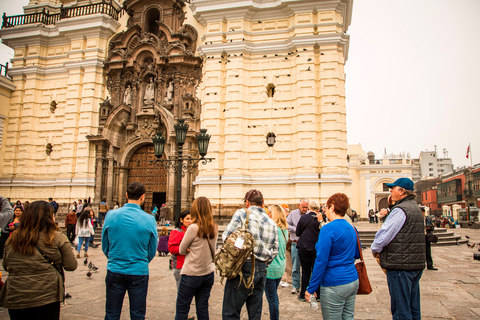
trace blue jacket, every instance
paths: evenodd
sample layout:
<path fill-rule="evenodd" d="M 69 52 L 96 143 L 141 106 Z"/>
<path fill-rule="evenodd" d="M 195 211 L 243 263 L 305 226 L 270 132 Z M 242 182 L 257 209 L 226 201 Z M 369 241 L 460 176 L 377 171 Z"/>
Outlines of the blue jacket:
<path fill-rule="evenodd" d="M 156 253 L 157 241 L 157 234 L 155 218 L 143 211 L 138 204 L 128 203 L 121 208 L 109 212 L 106 217 L 102 231 L 102 250 L 108 259 L 107 270 L 120 274 L 131 275 L 149 275 L 148 263 L 154 258 Z"/>
<path fill-rule="evenodd" d="M 311 278 L 307 290 L 312 295 L 320 285 L 326 287 L 336 286 L 350 283 L 358 279 L 358 275 L 353 262 L 361 256 L 357 244 L 357 237 L 355 229 L 344 219 L 336 219 L 326 224 L 321 228 L 319 237 L 315 248 L 317 254 Z"/>

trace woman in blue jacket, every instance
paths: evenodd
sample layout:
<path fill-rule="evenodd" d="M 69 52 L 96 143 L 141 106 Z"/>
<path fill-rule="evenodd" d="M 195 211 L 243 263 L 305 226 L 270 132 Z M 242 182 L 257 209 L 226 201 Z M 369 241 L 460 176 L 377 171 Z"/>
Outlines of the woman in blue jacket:
<path fill-rule="evenodd" d="M 345 320 L 349 319 L 354 320 L 354 308 L 356 295 L 358 288 L 358 275 L 354 265 L 355 259 L 359 259 L 360 255 L 357 243 L 357 234 L 355 229 L 343 218 L 349 206 L 349 201 L 347 196 L 342 193 L 336 193 L 329 198 L 324 210 L 330 223 L 324 225 L 321 230 L 316 247 L 317 254 L 312 276 L 309 285 L 305 294 L 305 298 L 309 301 L 310 297 L 321 284 L 320 293 L 321 307 L 323 319 L 341 319 Z"/>

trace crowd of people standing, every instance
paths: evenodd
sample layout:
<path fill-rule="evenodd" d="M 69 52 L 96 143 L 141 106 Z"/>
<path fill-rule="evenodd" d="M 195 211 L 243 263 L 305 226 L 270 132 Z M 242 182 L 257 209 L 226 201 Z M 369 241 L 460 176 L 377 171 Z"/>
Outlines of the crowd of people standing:
<path fill-rule="evenodd" d="M 135 182 L 128 186 L 126 196 L 127 202 L 121 209 L 110 211 L 103 206 L 101 218 L 97 220 L 93 209 L 87 201 L 73 202 L 65 221 L 67 235 L 59 231 L 55 221 L 56 206 L 50 201 L 38 201 L 25 205 L 17 202 L 14 206 L 1 196 L 0 227 L 9 231 L 2 265 L 8 273 L 7 281 L 0 294 L 0 306 L 8 308 L 11 319 L 38 318 L 38 314 L 45 314 L 45 319 L 59 319 L 60 305 L 64 298 L 64 271 L 76 270 L 77 263 L 71 241 L 78 237 L 76 259 L 80 258 L 81 245 L 85 242 L 84 257 L 88 257 L 89 239 L 94 237 L 94 223 L 102 225 L 102 250 L 107 259 L 105 319 L 120 319 L 124 296 L 128 292 L 131 319 L 145 319 L 149 276 L 149 264 L 157 252 L 172 255 L 170 264 L 177 287 L 175 320 L 191 320 L 190 305 L 195 298 L 196 319 L 209 320 L 209 300 L 214 281 L 218 225 L 214 222 L 211 203 L 205 196 L 194 200 L 190 209 L 182 212 L 172 232 L 164 229 L 158 237 L 156 218 L 142 210 L 145 200 L 146 189 L 141 183 Z M 244 208 L 236 210 L 221 236 L 224 242 L 239 229 L 244 228 L 253 236 L 252 257 L 243 262 L 240 273 L 225 282 L 222 312 L 222 319 L 239 319 L 242 308 L 246 306 L 249 320 L 261 319 L 263 294 L 266 298 L 271 320 L 278 320 L 280 303 L 277 291 L 280 286 L 292 286 L 292 292 L 301 302 L 320 303 L 323 319 L 354 319 L 355 300 L 359 286 L 359 278 L 354 262 L 362 256 L 358 231 L 347 214 L 350 207 L 348 196 L 342 193 L 334 193 L 322 207 L 316 200 L 301 199 L 296 209 L 289 213 L 288 206 L 276 204 L 266 206 L 261 191 L 252 188 L 244 195 Z M 391 310 L 394 318 L 409 317 L 419 320 L 420 312 L 419 280 L 425 267 L 425 238 L 424 219 L 413 199 L 413 182 L 400 179 L 388 185 L 391 189 L 390 208 L 379 213 L 385 220 L 372 245 L 372 252 L 386 272 L 391 299 Z M 25 279 L 40 284 L 38 278 L 41 273 L 48 274 L 49 286 L 31 285 Z M 33 268 L 22 268 L 23 261 L 29 261 Z M 159 237 L 164 242 L 159 246 Z M 27 299 L 33 293 L 34 299 Z M 403 296 L 410 296 L 405 302 Z"/>

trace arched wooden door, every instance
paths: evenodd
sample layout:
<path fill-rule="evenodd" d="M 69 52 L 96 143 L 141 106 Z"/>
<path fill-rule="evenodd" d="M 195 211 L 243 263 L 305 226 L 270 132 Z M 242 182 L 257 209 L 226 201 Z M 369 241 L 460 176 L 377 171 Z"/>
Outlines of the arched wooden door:
<path fill-rule="evenodd" d="M 388 199 L 389 198 L 385 197 L 381 199 L 380 199 L 377 209 L 378 210 L 380 211 L 382 208 L 388 208 Z"/>
<path fill-rule="evenodd" d="M 157 195 L 162 195 L 161 199 L 166 199 L 167 183 L 167 171 L 158 163 L 151 162 L 156 159 L 154 152 L 153 144 L 143 146 L 137 149 L 130 159 L 128 167 L 128 183 L 127 185 L 133 182 L 140 182 L 146 187 L 146 197 L 144 209 L 146 212 L 150 212 L 154 193 Z M 159 209 L 162 203 L 157 203 Z"/>

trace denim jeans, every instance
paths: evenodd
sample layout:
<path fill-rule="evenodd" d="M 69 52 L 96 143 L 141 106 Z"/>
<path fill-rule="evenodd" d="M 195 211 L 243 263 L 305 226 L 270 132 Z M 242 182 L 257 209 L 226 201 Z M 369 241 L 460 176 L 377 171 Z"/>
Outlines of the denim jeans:
<path fill-rule="evenodd" d="M 146 301 L 149 276 L 147 275 L 124 275 L 107 270 L 106 283 L 106 311 L 105 320 L 116 320 L 120 319 L 125 294 L 128 290 L 130 312 L 130 319 L 145 319 L 146 307 Z"/>
<path fill-rule="evenodd" d="M 99 226 L 102 226 L 104 218 L 106 214 L 107 213 L 101 212 L 99 212 L 98 217 L 98 222 Z"/>
<path fill-rule="evenodd" d="M 176 311 L 175 320 L 187 320 L 192 299 L 195 297 L 197 320 L 209 320 L 208 302 L 211 290 L 214 283 L 214 272 L 211 273 L 203 276 L 195 276 L 181 275 L 180 285 L 179 285 L 176 303 Z"/>
<path fill-rule="evenodd" d="M 292 242 L 291 246 L 292 266 L 292 282 L 293 288 L 300 289 L 300 275 L 301 277 L 300 269 L 301 263 L 298 255 L 297 244 L 296 242 Z"/>
<path fill-rule="evenodd" d="M 80 252 L 82 247 L 83 242 L 85 241 L 85 252 L 89 251 L 88 250 L 89 244 L 89 238 L 91 237 L 78 237 L 77 253 L 78 252 Z"/>
<path fill-rule="evenodd" d="M 243 305 L 246 304 L 248 316 L 249 320 L 260 320 L 262 315 L 262 309 L 263 295 L 266 279 L 267 272 L 265 262 L 257 260 L 255 260 L 255 267 L 254 280 L 253 282 L 254 288 L 246 289 L 242 281 L 240 280 L 240 276 L 227 280 L 225 285 L 222 312 L 222 319 L 225 320 L 240 319 L 241 310 Z M 242 268 L 242 272 L 245 279 L 246 280 L 251 276 L 251 261 L 246 261 Z"/>
<path fill-rule="evenodd" d="M 327 287 L 320 287 L 320 295 L 322 315 L 324 320 L 354 320 L 354 312 L 355 300 L 358 289 L 359 282 L 358 279 L 350 283 L 342 285 Z"/>
<path fill-rule="evenodd" d="M 275 279 L 268 279 L 267 277 L 265 285 L 265 295 L 269 305 L 270 319 L 271 320 L 279 320 L 279 301 L 277 291 L 277 289 L 281 280 L 281 278 Z"/>
<path fill-rule="evenodd" d="M 417 320 L 421 319 L 420 302 L 420 291 L 419 282 L 422 275 L 423 271 L 407 271 L 387 270 L 387 279 L 391 300 L 391 311 L 393 320 Z"/>

